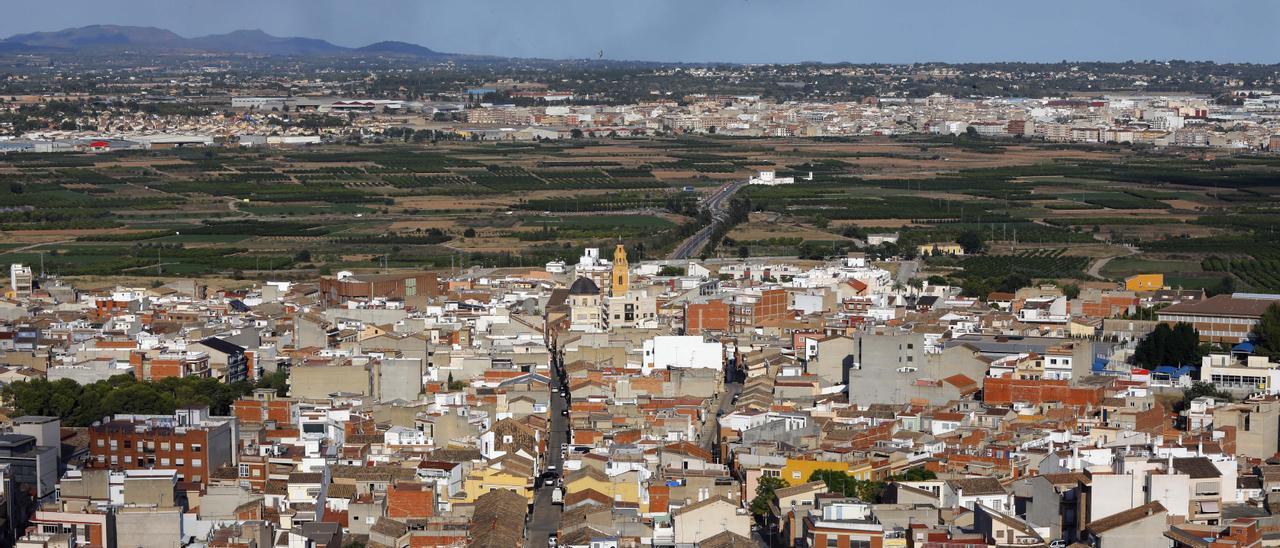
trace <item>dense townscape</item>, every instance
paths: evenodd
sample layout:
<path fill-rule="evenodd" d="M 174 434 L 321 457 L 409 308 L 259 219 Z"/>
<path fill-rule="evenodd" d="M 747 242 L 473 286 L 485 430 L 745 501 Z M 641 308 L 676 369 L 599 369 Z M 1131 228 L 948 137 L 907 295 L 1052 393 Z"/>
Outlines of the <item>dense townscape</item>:
<path fill-rule="evenodd" d="M 561 548 L 1256 548 L 1280 543 L 1280 66 L 1182 61 L 747 65 L 522 59 L 443 53 L 400 41 L 354 47 L 248 31 L 188 38 L 157 28 L 100 25 L 0 39 L 0 291 L 0 548 Z"/>
<path fill-rule="evenodd" d="M 156 286 L 83 290 L 12 264 L 0 342 L 13 432 L 0 436 L 8 542 L 43 546 L 64 534 L 91 545 L 507 546 L 548 538 L 559 545 L 750 546 L 989 546 L 1108 545 L 1152 537 L 1177 546 L 1257 545 L 1270 529 L 1274 457 L 1280 448 L 1280 363 L 1280 295 L 1169 290 L 1159 274 L 1134 276 L 1117 285 L 1092 284 L 1071 297 L 1052 284 L 969 298 L 947 285 L 902 286 L 890 270 L 858 253 L 804 267 L 784 261 L 748 261 L 709 265 L 696 261 L 630 262 L 624 243 L 612 250 L 586 249 L 576 263 L 448 276 L 425 272 L 370 274 L 342 272 L 307 283 L 269 281 L 232 289 L 189 279 Z"/>

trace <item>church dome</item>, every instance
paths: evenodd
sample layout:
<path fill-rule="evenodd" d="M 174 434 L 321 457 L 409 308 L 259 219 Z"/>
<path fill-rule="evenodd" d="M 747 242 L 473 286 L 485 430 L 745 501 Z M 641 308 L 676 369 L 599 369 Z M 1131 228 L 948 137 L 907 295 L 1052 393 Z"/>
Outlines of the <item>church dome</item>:
<path fill-rule="evenodd" d="M 590 279 L 585 277 L 580 277 L 569 287 L 569 295 L 598 295 L 600 291 L 599 287 Z"/>

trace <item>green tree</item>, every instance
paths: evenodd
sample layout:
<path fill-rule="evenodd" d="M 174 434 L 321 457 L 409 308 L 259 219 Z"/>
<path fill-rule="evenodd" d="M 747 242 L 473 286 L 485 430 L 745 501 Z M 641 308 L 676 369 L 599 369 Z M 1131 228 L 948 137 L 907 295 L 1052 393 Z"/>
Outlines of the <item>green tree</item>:
<path fill-rule="evenodd" d="M 966 296 L 985 299 L 994 289 L 990 279 L 975 277 L 964 278 L 961 284 L 961 288 L 962 294 Z"/>
<path fill-rule="evenodd" d="M 975 254 L 980 253 L 985 250 L 985 242 L 980 233 L 976 231 L 971 230 L 961 233 L 956 239 L 956 243 L 960 245 L 964 250 L 966 254 Z"/>
<path fill-rule="evenodd" d="M 1139 342 L 1134 352 L 1134 363 L 1147 368 L 1152 368 L 1163 365 L 1195 365 L 1202 357 L 1198 332 L 1189 324 L 1180 322 L 1172 328 L 1162 322 L 1149 334 Z"/>
<path fill-rule="evenodd" d="M 750 507 L 751 512 L 757 516 L 763 516 L 768 514 L 770 510 L 770 506 L 775 497 L 776 490 L 788 487 L 789 483 L 784 479 L 773 477 L 761 477 L 756 488 L 756 495 L 752 500 Z"/>
<path fill-rule="evenodd" d="M 687 270 L 683 267 L 672 265 L 663 265 L 658 274 L 660 276 L 684 276 Z"/>
<path fill-rule="evenodd" d="M 1235 277 L 1229 274 L 1220 278 L 1219 282 L 1205 289 L 1206 295 L 1211 297 L 1217 295 L 1234 293 L 1236 290 Z"/>
<path fill-rule="evenodd" d="M 1210 396 L 1225 401 L 1230 402 L 1233 398 L 1230 393 L 1220 390 L 1214 385 L 1208 382 L 1196 381 L 1184 393 L 1182 401 L 1178 402 L 1176 411 L 1180 411 L 1189 408 L 1190 402 L 1199 397 L 1206 396 Z"/>
<path fill-rule="evenodd" d="M 901 474 L 894 476 L 892 479 L 896 481 L 923 481 L 936 479 L 937 477 L 934 472 L 922 467 L 915 467 L 905 471 Z"/>
<path fill-rule="evenodd" d="M 1139 307 L 1134 312 L 1124 314 L 1122 318 L 1126 319 L 1152 321 L 1157 320 L 1158 316 L 1157 312 L 1168 304 L 1161 304 L 1150 307 Z"/>
<path fill-rule="evenodd" d="M 476 231 L 472 228 L 468 228 L 464 230 L 463 236 L 469 238 L 475 237 L 476 235 Z"/>
<path fill-rule="evenodd" d="M 838 493 L 846 497 L 854 497 L 864 502 L 875 503 L 879 501 L 885 486 L 884 482 L 858 479 L 849 475 L 845 472 L 834 470 L 817 470 L 810 475 L 809 481 L 822 481 L 827 487 L 830 492 Z"/>
<path fill-rule="evenodd" d="M 288 395 L 288 370 L 283 368 L 278 368 L 277 370 L 262 377 L 257 381 L 255 388 L 268 388 L 275 389 L 278 396 L 284 397 Z"/>
<path fill-rule="evenodd" d="M 1061 290 L 1066 297 L 1073 300 L 1078 298 L 1081 290 L 1079 285 L 1074 283 L 1069 283 L 1061 286 Z"/>
<path fill-rule="evenodd" d="M 1016 293 L 1020 288 L 1031 286 L 1033 282 L 1027 275 L 1016 273 L 1003 277 L 996 286 L 996 291 L 1011 293 Z"/>
<path fill-rule="evenodd" d="M 75 427 L 87 426 L 109 415 L 121 413 L 170 414 L 180 405 L 208 405 L 214 414 L 223 415 L 229 413 L 232 402 L 252 391 L 255 384 L 243 381 L 228 384 L 212 378 L 185 377 L 164 379 L 160 381 L 138 381 L 131 375 L 117 375 L 109 379 L 85 385 L 66 379 L 52 382 L 42 379 L 11 383 L 0 390 L 0 397 L 9 402 L 16 412 L 23 414 L 57 416 L 68 426 Z"/>
<path fill-rule="evenodd" d="M 1263 354 L 1274 360 L 1280 357 L 1280 304 L 1271 304 L 1261 316 L 1259 323 L 1252 330 L 1251 335 L 1256 343 L 1256 349 L 1259 354 Z"/>
<path fill-rule="evenodd" d="M 463 381 L 455 381 L 452 373 L 449 373 L 446 384 L 449 391 L 459 391 L 465 389 L 467 385 L 467 383 Z"/>

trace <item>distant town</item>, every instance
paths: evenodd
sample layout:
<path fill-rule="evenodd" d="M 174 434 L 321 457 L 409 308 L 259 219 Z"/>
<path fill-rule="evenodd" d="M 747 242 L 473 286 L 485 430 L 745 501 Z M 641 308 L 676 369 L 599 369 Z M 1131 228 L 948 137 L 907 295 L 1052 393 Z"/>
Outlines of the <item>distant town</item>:
<path fill-rule="evenodd" d="M 1028 139 L 1062 143 L 1087 143 L 1251 151 L 1280 150 L 1280 95 L 1267 90 L 1239 90 L 1229 95 L 1235 102 L 1223 105 L 1207 95 L 1103 93 L 1096 97 L 1024 98 L 1008 97 L 962 98 L 936 94 L 920 98 L 870 96 L 855 102 L 774 101 L 755 95 L 692 94 L 677 98 L 658 97 L 628 105 L 575 104 L 575 92 L 550 90 L 535 82 L 504 81 L 470 89 L 452 101 L 418 101 L 316 96 L 234 96 L 205 115 L 120 112 L 109 103 L 87 113 L 80 107 L 49 120 L 50 128 L 22 131 L 0 142 L 0 152 L 98 151 L 180 146 L 281 146 L 344 142 L 399 140 L 408 132 L 416 141 L 444 139 L 518 141 L 709 134 L 730 137 L 833 137 L 934 135 L 1000 139 Z M 97 100 L 90 97 L 12 96 L 0 106 L 14 113 L 55 102 Z M 498 94 L 505 98 L 522 98 L 539 105 L 528 106 L 490 101 Z M 168 104 L 183 104 L 178 98 L 168 98 Z"/>

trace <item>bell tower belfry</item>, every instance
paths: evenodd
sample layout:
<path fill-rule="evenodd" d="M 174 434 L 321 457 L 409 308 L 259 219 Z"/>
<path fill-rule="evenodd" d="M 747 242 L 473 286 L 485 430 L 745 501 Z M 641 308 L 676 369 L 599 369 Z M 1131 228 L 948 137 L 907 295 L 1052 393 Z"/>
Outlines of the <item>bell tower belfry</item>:
<path fill-rule="evenodd" d="M 623 244 L 619 243 L 615 248 L 612 265 L 611 296 L 624 296 L 629 290 L 629 269 L 626 251 Z"/>

